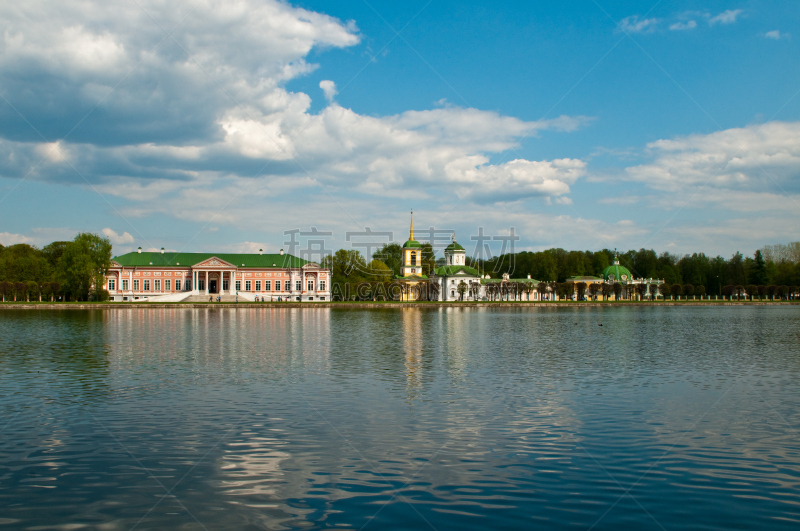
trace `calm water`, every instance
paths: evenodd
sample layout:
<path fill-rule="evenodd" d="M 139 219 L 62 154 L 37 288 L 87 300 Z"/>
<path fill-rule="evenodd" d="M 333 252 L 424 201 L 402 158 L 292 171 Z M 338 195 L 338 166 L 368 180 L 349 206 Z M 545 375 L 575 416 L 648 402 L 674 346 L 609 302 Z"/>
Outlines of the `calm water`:
<path fill-rule="evenodd" d="M 0 313 L 0 529 L 252 529 L 315 528 L 388 529 L 621 529 L 797 529 L 800 524 L 800 307 L 510 309 L 256 310 L 133 310 Z"/>

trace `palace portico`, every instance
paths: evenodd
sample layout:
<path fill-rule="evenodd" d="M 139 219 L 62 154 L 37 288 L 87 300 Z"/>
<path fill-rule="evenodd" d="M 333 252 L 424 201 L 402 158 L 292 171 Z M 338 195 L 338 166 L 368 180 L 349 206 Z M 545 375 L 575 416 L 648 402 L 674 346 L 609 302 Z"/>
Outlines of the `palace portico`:
<path fill-rule="evenodd" d="M 263 300 L 321 301 L 330 300 L 330 272 L 316 264 L 282 252 L 278 254 L 186 253 L 144 252 L 140 250 L 114 258 L 107 274 L 104 288 L 108 290 L 112 300 L 121 301 L 150 300 L 173 301 L 184 300 L 191 296 L 234 296 L 253 301 L 257 297 Z"/>

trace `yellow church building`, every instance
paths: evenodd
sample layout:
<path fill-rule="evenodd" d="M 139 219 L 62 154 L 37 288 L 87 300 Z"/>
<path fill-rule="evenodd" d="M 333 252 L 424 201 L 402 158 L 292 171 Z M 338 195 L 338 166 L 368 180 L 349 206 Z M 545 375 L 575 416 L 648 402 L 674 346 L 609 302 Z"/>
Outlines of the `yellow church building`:
<path fill-rule="evenodd" d="M 402 274 L 397 280 L 402 284 L 402 291 L 401 300 L 408 301 L 420 300 L 420 283 L 426 283 L 430 279 L 423 274 L 422 261 L 422 247 L 420 243 L 414 239 L 413 220 L 413 209 L 411 215 L 409 240 L 404 243 L 402 250 L 403 261 Z"/>

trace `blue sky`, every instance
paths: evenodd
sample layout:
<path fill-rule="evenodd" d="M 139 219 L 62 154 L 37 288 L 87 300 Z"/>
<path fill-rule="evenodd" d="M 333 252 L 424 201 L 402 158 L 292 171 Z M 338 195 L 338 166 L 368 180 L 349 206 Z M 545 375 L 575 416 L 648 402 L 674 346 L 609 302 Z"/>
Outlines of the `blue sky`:
<path fill-rule="evenodd" d="M 0 57 L 0 243 L 44 244 L 85 231 L 107 234 L 119 254 L 136 248 L 193 251 L 278 251 L 291 229 L 329 231 L 326 248 L 351 247 L 347 231 L 391 231 L 400 243 L 407 237 L 408 210 L 414 208 L 416 226 L 454 231 L 463 243 L 476 234 L 519 234 L 516 250 L 635 248 L 728 255 L 797 239 L 800 217 L 800 55 L 797 5 L 785 2 L 567 2 L 563 3 L 410 1 L 400 3 L 239 1 L 132 2 L 120 5 L 67 1 L 58 5 L 35 1 L 0 6 L 3 41 Z"/>

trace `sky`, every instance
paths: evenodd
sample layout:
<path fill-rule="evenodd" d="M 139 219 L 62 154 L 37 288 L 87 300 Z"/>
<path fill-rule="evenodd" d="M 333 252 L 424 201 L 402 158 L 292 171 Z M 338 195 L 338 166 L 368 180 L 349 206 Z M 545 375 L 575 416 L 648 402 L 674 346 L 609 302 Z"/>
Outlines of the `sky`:
<path fill-rule="evenodd" d="M 117 255 L 141 248 L 194 252 L 276 252 L 280 249 L 370 249 L 387 241 L 405 242 L 412 208 L 417 240 L 427 240 L 433 227 L 437 250 L 454 234 L 473 256 L 556 247 L 581 250 L 654 248 L 659 253 L 751 254 L 761 246 L 800 240 L 800 19 L 796 2 L 486 2 L 431 0 L 397 2 L 351 1 L 194 0 L 109 2 L 30 0 L 0 3 L 0 243 L 43 245 L 89 231 L 107 236 Z"/>

